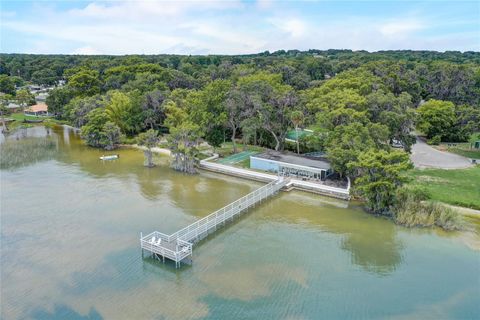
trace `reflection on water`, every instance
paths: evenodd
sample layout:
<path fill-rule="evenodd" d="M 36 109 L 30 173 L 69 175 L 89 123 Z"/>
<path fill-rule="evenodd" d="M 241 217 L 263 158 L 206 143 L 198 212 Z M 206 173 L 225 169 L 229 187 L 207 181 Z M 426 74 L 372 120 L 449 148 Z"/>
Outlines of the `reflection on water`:
<path fill-rule="evenodd" d="M 55 142 L 55 151 L 49 157 L 35 156 L 35 160 L 1 171 L 1 295 L 2 299 L 1 318 L 10 319 L 152 319 L 219 319 L 242 318 L 287 319 L 409 318 L 413 317 L 460 318 L 479 318 L 480 292 L 478 274 L 479 253 L 463 243 L 465 234 L 449 234 L 428 230 L 411 230 L 396 226 L 388 220 L 376 218 L 364 213 L 356 203 L 347 203 L 300 192 L 283 193 L 261 204 L 223 230 L 208 238 L 195 248 L 193 264 L 179 270 L 146 256 L 142 258 L 138 243 L 139 233 L 158 229 L 167 233 L 173 232 L 258 187 L 259 183 L 203 172 L 195 177 L 169 170 L 167 157 L 156 157 L 157 167 L 151 169 L 143 167 L 143 153 L 132 149 L 120 149 L 120 160 L 103 162 L 98 159 L 104 152 L 84 145 L 74 131 L 60 127 L 48 138 L 42 127 L 28 130 L 27 139 L 51 139 Z M 478 233 L 468 233 L 476 242 L 479 238 Z M 6 143 L 23 141 L 8 137 Z"/>
<path fill-rule="evenodd" d="M 57 153 L 56 139 L 51 138 L 25 137 L 17 141 L 9 139 L 0 144 L 0 169 L 9 170 L 16 169 L 25 166 L 31 165 L 37 162 L 49 160 L 53 158 Z"/>

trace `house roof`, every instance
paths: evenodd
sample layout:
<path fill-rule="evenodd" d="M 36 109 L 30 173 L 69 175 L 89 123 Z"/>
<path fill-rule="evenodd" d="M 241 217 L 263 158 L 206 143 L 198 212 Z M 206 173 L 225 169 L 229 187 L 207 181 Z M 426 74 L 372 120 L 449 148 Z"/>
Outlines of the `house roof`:
<path fill-rule="evenodd" d="M 270 150 L 263 153 L 252 156 L 251 157 L 261 158 L 264 159 L 290 164 L 301 166 L 316 168 L 318 169 L 327 170 L 331 168 L 330 163 L 324 159 L 315 159 L 303 156 L 296 155 L 292 153 L 279 152 Z"/>
<path fill-rule="evenodd" d="M 42 103 L 40 104 L 38 104 L 30 106 L 27 110 L 27 111 L 34 112 L 43 112 L 41 111 L 47 112 L 48 110 L 48 106 L 46 104 Z"/>

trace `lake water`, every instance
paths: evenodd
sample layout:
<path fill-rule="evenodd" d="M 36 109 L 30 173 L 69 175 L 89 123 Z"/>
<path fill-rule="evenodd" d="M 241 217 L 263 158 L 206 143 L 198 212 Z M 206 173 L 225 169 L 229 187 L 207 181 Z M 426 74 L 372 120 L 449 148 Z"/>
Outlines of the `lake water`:
<path fill-rule="evenodd" d="M 142 254 L 139 244 L 140 232 L 148 233 L 155 230 L 170 233 L 200 218 L 259 187 L 258 183 L 205 172 L 192 176 L 177 173 L 168 167 L 168 157 L 157 158 L 158 166 L 152 169 L 143 167 L 143 153 L 132 149 L 119 150 L 120 160 L 103 162 L 98 159 L 104 152 L 86 147 L 72 130 L 60 127 L 48 138 L 42 126 L 17 134 L 26 136 L 17 141 L 14 135 L 2 142 L 21 149 L 24 158 L 16 162 L 2 163 L 1 180 L 1 319 L 317 319 L 480 319 L 480 240 L 478 224 L 470 223 L 470 232 L 445 233 L 439 230 L 409 229 L 394 225 L 391 221 L 365 214 L 357 203 L 348 203 L 301 192 L 282 192 L 254 209 L 194 248 L 193 263 L 176 270 L 173 263 L 162 263 Z M 46 139 L 53 140 L 53 148 L 38 151 L 31 145 Z"/>

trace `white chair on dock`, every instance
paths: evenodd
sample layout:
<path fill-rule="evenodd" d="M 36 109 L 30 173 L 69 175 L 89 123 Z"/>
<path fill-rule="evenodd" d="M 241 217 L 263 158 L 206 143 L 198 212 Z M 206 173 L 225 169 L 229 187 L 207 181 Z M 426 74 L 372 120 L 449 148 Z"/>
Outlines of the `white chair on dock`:
<path fill-rule="evenodd" d="M 185 253 L 188 253 L 189 249 L 188 247 L 183 247 L 181 251 Z"/>
<path fill-rule="evenodd" d="M 157 242 L 155 244 L 156 246 L 160 246 L 161 244 L 162 239 L 160 237 Z"/>
<path fill-rule="evenodd" d="M 153 236 L 150 241 L 149 243 L 151 244 L 155 244 L 156 238 L 157 237 Z"/>

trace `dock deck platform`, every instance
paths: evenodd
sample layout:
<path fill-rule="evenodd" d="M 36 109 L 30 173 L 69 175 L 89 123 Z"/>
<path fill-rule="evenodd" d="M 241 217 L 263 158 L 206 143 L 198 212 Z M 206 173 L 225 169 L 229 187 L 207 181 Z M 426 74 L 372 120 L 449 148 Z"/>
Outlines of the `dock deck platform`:
<path fill-rule="evenodd" d="M 235 217 L 245 212 L 250 208 L 278 192 L 282 188 L 288 184 L 289 179 L 279 177 L 278 179 L 263 186 L 220 209 L 176 232 L 170 235 L 155 231 L 145 236 L 140 235 L 140 241 L 142 250 L 148 251 L 158 258 L 165 261 L 165 258 L 175 261 L 176 267 L 179 267 L 182 261 L 187 258 L 192 256 L 193 245 L 230 221 Z"/>

